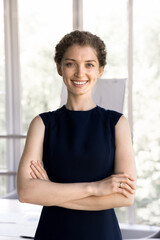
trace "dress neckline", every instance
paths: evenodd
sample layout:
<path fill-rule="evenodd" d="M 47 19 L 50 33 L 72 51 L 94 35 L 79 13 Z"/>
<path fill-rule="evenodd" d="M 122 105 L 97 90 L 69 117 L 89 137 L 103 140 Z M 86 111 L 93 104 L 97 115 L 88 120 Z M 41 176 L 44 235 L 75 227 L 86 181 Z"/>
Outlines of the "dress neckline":
<path fill-rule="evenodd" d="M 85 112 L 83 113 L 88 112 L 89 112 L 93 111 L 98 108 L 98 106 L 97 104 L 94 108 L 87 110 L 73 110 L 67 109 L 65 105 L 63 105 L 62 108 L 67 111 L 70 112 L 83 112 L 81 113 Z"/>

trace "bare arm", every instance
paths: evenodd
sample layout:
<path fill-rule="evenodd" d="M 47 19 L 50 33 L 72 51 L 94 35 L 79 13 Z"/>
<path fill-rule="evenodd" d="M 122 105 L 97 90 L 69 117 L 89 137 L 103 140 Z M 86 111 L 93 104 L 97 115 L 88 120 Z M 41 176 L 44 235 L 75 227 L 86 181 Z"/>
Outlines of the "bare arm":
<path fill-rule="evenodd" d="M 49 179 L 45 181 L 41 179 L 33 179 L 30 173 L 31 160 L 39 161 L 42 162 L 43 143 L 45 127 L 39 115 L 37 117 L 33 119 L 30 125 L 29 130 L 27 136 L 25 147 L 21 158 L 18 170 L 17 179 L 17 185 L 18 197 L 21 202 L 25 202 L 30 203 L 49 206 L 63 203 L 65 201 L 69 201 L 86 197 L 92 195 L 91 188 L 89 183 L 71 183 L 67 184 L 51 182 Z"/>
<path fill-rule="evenodd" d="M 126 207 L 130 206 L 131 205 L 127 198 L 123 197 L 123 195 L 122 194 L 114 193 L 114 194 L 103 196 L 98 196 L 100 197 L 94 196 L 92 196 L 81 199 L 76 200 L 62 203 L 57 205 L 58 206 L 66 208 L 79 210 L 94 211 L 104 210 L 113 208 Z"/>
<path fill-rule="evenodd" d="M 114 171 L 116 174 L 119 173 L 127 173 L 133 180 L 134 178 L 134 185 L 136 189 L 136 177 L 137 179 L 136 170 L 136 166 L 135 161 L 131 135 L 129 123 L 127 119 L 123 116 L 122 116 L 118 122 L 115 128 L 115 140 L 116 144 L 115 159 L 115 164 Z M 135 192 L 134 190 L 134 194 L 131 194 L 128 199 L 128 204 L 131 205 L 134 203 Z M 124 188 L 126 183 L 124 183 L 123 185 L 122 183 L 122 188 Z"/>

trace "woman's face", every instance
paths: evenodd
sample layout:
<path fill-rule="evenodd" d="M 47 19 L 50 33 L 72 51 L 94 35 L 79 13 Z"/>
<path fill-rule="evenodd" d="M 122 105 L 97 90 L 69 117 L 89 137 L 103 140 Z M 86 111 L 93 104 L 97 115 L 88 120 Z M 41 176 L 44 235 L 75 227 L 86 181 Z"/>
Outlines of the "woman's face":
<path fill-rule="evenodd" d="M 69 47 L 65 53 L 62 60 L 61 65 L 57 65 L 57 69 L 59 74 L 63 77 L 64 82 L 69 92 L 73 94 L 78 95 L 89 93 L 91 93 L 91 89 L 92 89 L 96 82 L 97 78 L 100 78 L 103 73 L 104 67 L 100 67 L 98 59 L 95 51 L 92 47 L 88 46 L 84 46 L 74 45 L 70 47 Z"/>

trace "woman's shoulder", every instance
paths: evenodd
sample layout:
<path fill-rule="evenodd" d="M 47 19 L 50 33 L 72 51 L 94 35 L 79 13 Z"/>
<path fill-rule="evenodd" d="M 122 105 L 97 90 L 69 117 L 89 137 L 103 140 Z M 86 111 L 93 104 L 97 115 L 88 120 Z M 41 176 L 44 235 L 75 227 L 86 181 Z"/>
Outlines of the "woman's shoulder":
<path fill-rule="evenodd" d="M 54 111 L 50 111 L 46 112 L 43 112 L 41 113 L 36 117 L 39 118 L 37 117 L 41 118 L 41 119 L 43 122 L 45 126 L 46 126 L 49 120 L 54 117 Z"/>
<path fill-rule="evenodd" d="M 60 114 L 62 114 L 63 110 L 62 112 L 62 107 L 60 107 L 52 111 L 48 111 L 40 113 L 37 117 L 40 117 L 42 120 L 45 126 L 51 121 L 52 122 L 54 122 L 57 115 L 58 116 Z"/>
<path fill-rule="evenodd" d="M 100 106 L 98 106 L 98 108 L 101 113 L 106 120 L 107 118 L 107 122 L 108 120 L 111 124 L 116 125 L 120 118 L 122 117 L 122 118 L 124 117 L 123 113 L 120 112 L 112 109 L 108 109 Z"/>

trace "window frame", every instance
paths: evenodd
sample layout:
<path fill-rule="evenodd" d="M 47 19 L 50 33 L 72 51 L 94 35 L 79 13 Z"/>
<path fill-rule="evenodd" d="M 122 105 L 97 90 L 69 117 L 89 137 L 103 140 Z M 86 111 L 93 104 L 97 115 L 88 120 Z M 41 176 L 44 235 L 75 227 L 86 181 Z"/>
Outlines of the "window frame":
<path fill-rule="evenodd" d="M 4 12 L 4 34 L 5 56 L 5 80 L 6 96 L 5 100 L 6 114 L 6 135 L 0 135 L 0 138 L 6 138 L 7 157 L 6 155 L 7 163 L 7 171 L 0 171 L 0 175 L 7 175 L 7 192 L 9 192 L 16 188 L 16 183 L 15 179 L 16 175 L 16 171 L 21 152 L 20 151 L 20 141 L 19 136 L 17 139 L 17 135 L 20 135 L 20 93 L 20 77 L 19 54 L 18 30 L 18 19 L 17 0 L 3 0 Z"/>

